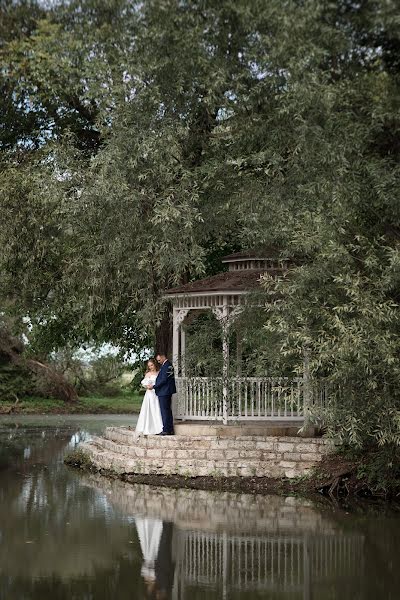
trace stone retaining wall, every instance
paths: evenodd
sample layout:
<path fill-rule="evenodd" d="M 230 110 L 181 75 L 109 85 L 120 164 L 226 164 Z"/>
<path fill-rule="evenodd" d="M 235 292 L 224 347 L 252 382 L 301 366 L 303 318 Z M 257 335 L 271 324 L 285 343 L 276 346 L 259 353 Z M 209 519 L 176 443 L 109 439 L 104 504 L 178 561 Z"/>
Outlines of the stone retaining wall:
<path fill-rule="evenodd" d="M 119 474 L 126 473 L 194 476 L 227 476 L 286 477 L 291 478 L 308 473 L 332 447 L 332 443 L 322 438 L 277 437 L 269 436 L 240 436 L 229 438 L 220 438 L 213 436 L 150 436 L 137 438 L 131 429 L 120 427 L 111 427 L 106 429 L 104 437 L 96 437 L 80 446 L 97 468 L 111 470 Z"/>

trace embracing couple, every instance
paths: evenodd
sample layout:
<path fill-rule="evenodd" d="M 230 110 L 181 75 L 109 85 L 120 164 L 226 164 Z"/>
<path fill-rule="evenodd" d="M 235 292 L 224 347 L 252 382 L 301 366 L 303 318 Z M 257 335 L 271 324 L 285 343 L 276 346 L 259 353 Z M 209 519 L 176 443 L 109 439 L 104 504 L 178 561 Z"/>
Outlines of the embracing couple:
<path fill-rule="evenodd" d="M 146 435 L 174 435 L 173 422 L 173 418 L 171 406 L 172 395 L 176 392 L 176 386 L 173 367 L 164 352 L 157 352 L 155 359 L 149 359 L 147 363 L 147 370 L 141 384 L 146 390 L 136 428 L 136 433 Z"/>

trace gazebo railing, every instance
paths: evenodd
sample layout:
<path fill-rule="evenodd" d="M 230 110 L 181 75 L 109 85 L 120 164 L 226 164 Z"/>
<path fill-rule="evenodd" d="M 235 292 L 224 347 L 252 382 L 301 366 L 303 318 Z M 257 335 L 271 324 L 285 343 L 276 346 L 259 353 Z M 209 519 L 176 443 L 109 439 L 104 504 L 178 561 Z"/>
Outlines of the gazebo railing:
<path fill-rule="evenodd" d="M 185 420 L 294 420 L 303 419 L 308 408 L 323 407 L 326 401 L 326 391 L 325 386 L 307 382 L 303 378 L 245 377 L 231 377 L 225 381 L 223 377 L 178 377 L 177 382 L 177 400 L 175 418 Z"/>

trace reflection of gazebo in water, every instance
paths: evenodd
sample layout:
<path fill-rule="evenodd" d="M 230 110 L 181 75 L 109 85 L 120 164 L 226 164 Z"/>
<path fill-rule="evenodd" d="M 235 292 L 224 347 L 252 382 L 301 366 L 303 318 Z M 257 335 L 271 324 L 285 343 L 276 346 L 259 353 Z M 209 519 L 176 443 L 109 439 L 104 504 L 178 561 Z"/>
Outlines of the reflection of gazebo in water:
<path fill-rule="evenodd" d="M 184 420 L 221 420 L 226 424 L 230 421 L 279 420 L 286 421 L 304 419 L 309 407 L 322 398 L 322 393 L 314 394 L 305 369 L 304 376 L 295 378 L 263 376 L 259 377 L 249 377 L 241 373 L 241 346 L 239 338 L 236 350 L 236 373 L 233 377 L 229 371 L 229 331 L 247 304 L 251 303 L 251 294 L 260 289 L 260 278 L 265 273 L 275 277 L 282 275 L 288 269 L 288 261 L 280 259 L 276 251 L 260 252 L 237 253 L 226 257 L 221 261 L 229 266 L 227 271 L 168 290 L 165 295 L 173 303 L 173 362 L 177 378 L 178 396 L 174 418 Z M 205 311 L 212 311 L 220 324 L 222 337 L 222 373 L 215 377 L 195 377 L 186 371 L 186 336 L 187 326 L 194 314 L 198 314 Z"/>
<path fill-rule="evenodd" d="M 279 534 L 249 535 L 245 533 L 231 534 L 227 532 L 181 531 L 179 533 L 179 539 L 173 598 L 179 600 L 187 597 L 187 592 L 199 586 L 219 591 L 219 597 L 226 598 L 237 593 L 253 592 L 257 594 L 264 593 L 290 593 L 307 600 L 321 596 L 334 585 L 336 590 L 352 588 L 355 595 L 359 588 L 358 576 L 363 572 L 364 538 L 356 534 L 328 535 L 304 533 L 295 535 Z"/>
<path fill-rule="evenodd" d="M 119 513 L 135 520 L 143 558 L 142 576 L 147 577 L 149 562 L 154 561 L 154 576 L 159 582 L 164 576 L 164 588 L 173 591 L 163 596 L 177 600 L 189 598 L 236 598 L 241 597 L 302 598 L 306 600 L 333 597 L 353 598 L 359 596 L 360 588 L 370 556 L 368 540 L 358 526 L 343 519 L 343 514 L 323 509 L 309 500 L 293 497 L 266 496 L 186 489 L 158 488 L 141 484 L 132 485 L 118 480 L 109 480 L 90 473 L 84 480 L 104 495 Z"/>

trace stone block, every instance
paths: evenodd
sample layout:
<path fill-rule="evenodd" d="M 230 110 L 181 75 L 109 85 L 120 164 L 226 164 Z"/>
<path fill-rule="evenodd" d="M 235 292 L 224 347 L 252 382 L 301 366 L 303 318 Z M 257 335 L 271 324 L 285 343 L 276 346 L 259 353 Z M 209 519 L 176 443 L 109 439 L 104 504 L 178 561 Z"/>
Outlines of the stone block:
<path fill-rule="evenodd" d="M 137 448 L 133 448 L 134 455 L 137 457 L 144 457 L 146 453 L 146 449 L 139 447 L 135 447 Z"/>
<path fill-rule="evenodd" d="M 254 475 L 252 469 L 247 466 L 238 466 L 237 468 L 237 472 L 239 476 L 246 477 L 250 477 Z"/>
<path fill-rule="evenodd" d="M 286 477 L 290 479 L 295 477 L 299 475 L 295 469 L 285 468 L 284 471 L 285 478 Z"/>
<path fill-rule="evenodd" d="M 210 469 L 206 466 L 198 466 L 196 469 L 196 471 L 192 473 L 192 476 L 209 476 L 211 473 Z"/>
<path fill-rule="evenodd" d="M 239 439 L 235 440 L 229 440 L 230 442 L 230 446 L 228 447 L 238 447 L 242 449 L 254 449 L 258 447 L 255 441 L 253 440 L 246 440 Z"/>
<path fill-rule="evenodd" d="M 207 452 L 207 458 L 210 459 L 214 459 L 216 460 L 225 458 L 225 450 L 221 449 L 216 450 L 214 449 Z"/>
<path fill-rule="evenodd" d="M 164 450 L 162 454 L 163 457 L 167 459 L 171 459 L 176 458 L 176 451 L 172 449 L 173 450 L 168 449 L 170 450 Z"/>
<path fill-rule="evenodd" d="M 287 452 L 283 454 L 283 459 L 287 461 L 293 461 L 297 462 L 301 460 L 302 455 L 300 453 L 294 452 Z"/>
<path fill-rule="evenodd" d="M 257 458 L 261 460 L 264 453 L 260 450 L 240 450 L 239 453 L 239 457 L 242 458 Z M 229 450 L 227 453 L 228 454 Z"/>
<path fill-rule="evenodd" d="M 310 452 L 308 453 L 303 453 L 300 455 L 302 461 L 313 462 L 318 462 L 322 460 L 323 456 L 323 454 L 316 452 L 312 453 Z"/>
<path fill-rule="evenodd" d="M 231 440 L 220 438 L 216 438 L 214 442 L 213 441 L 211 447 L 214 449 L 226 449 L 229 447 L 231 447 L 231 443 L 230 445 Z"/>
<path fill-rule="evenodd" d="M 236 459 L 239 458 L 240 452 L 239 454 L 239 450 L 226 450 L 225 453 L 225 458 L 228 460 Z"/>
<path fill-rule="evenodd" d="M 278 465 L 284 469 L 292 469 L 296 468 L 296 463 L 293 461 L 280 460 Z"/>
<path fill-rule="evenodd" d="M 227 469 L 231 467 L 231 463 L 229 461 L 223 460 L 216 460 L 215 462 L 214 460 L 214 465 L 215 469 L 219 470 L 222 469 Z"/>
<path fill-rule="evenodd" d="M 276 460 L 278 455 L 274 452 L 262 452 L 261 459 L 265 461 L 271 461 Z"/>
<path fill-rule="evenodd" d="M 206 439 L 206 440 L 201 439 L 197 441 L 195 445 L 196 448 L 208 449 L 212 446 L 212 442 L 210 440 Z M 179 442 L 179 438 L 174 438 L 177 439 L 178 444 Z"/>
<path fill-rule="evenodd" d="M 294 443 L 278 442 L 276 446 L 276 451 L 281 453 L 292 452 L 295 450 L 295 445 Z"/>
<path fill-rule="evenodd" d="M 275 442 L 272 440 L 265 440 L 261 441 L 256 441 L 255 444 L 255 448 L 263 450 L 268 450 L 272 451 L 275 450 Z"/>
<path fill-rule="evenodd" d="M 320 451 L 320 445 L 314 443 L 314 440 L 310 440 L 306 442 L 303 441 L 296 444 L 296 451 L 302 453 L 302 452 L 306 453 Z"/>
<path fill-rule="evenodd" d="M 206 451 L 202 450 L 201 451 L 194 449 L 180 449 L 182 450 L 176 449 L 178 450 L 174 450 L 176 458 L 185 460 L 188 459 L 194 459 L 201 460 L 207 457 L 208 453 Z"/>
<path fill-rule="evenodd" d="M 158 458 L 162 456 L 164 451 L 162 449 L 158 448 L 149 448 L 145 450 L 145 456 L 149 458 Z"/>

